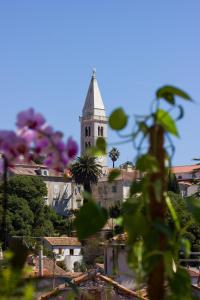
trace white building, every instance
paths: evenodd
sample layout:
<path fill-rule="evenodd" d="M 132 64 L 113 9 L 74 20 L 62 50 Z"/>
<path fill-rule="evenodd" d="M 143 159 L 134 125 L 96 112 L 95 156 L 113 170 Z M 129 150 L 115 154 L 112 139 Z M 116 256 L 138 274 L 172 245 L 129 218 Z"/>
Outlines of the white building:
<path fill-rule="evenodd" d="M 76 263 L 80 263 L 82 262 L 82 258 L 81 249 L 82 248 L 81 244 L 77 238 L 75 237 L 45 237 L 43 238 L 44 244 L 44 246 L 49 250 L 53 252 L 56 256 L 56 260 L 59 261 L 64 261 L 65 264 L 68 271 L 74 271 L 74 268 Z"/>
<path fill-rule="evenodd" d="M 71 211 L 79 209 L 83 203 L 83 199 L 82 195 L 83 187 L 74 183 L 69 175 L 49 169 L 45 166 L 36 164 L 33 162 L 28 163 L 24 163 L 16 164 L 14 166 L 9 168 L 10 175 L 18 175 L 35 176 L 39 177 L 43 180 L 47 187 L 47 195 L 45 199 L 46 204 L 54 208 L 56 212 L 64 216 L 68 216 Z"/>
<path fill-rule="evenodd" d="M 183 197 L 189 196 L 195 193 L 199 192 L 199 188 L 200 188 L 199 184 L 200 180 L 200 165 L 196 164 L 197 165 L 190 165 L 178 166 L 172 167 L 171 171 L 175 174 L 177 180 L 180 188 L 180 191 Z"/>
<path fill-rule="evenodd" d="M 134 273 L 133 272 L 128 265 L 127 261 L 127 257 L 128 253 L 126 243 L 127 238 L 126 234 L 120 234 L 110 239 L 110 241 L 104 245 L 104 266 L 105 274 L 109 276 L 111 276 L 118 282 L 124 286 L 130 289 L 134 289 L 135 287 Z"/>
<path fill-rule="evenodd" d="M 96 72 L 94 69 L 92 76 L 87 94 L 82 112 L 82 116 L 80 117 L 81 129 L 81 154 L 83 154 L 88 147 L 95 145 L 98 137 L 104 137 L 107 141 L 107 130 L 108 118 L 106 117 L 106 113 L 104 105 L 98 85 L 96 77 Z M 107 156 L 103 156 L 98 158 L 98 162 L 104 167 L 108 166 L 107 165 Z"/>

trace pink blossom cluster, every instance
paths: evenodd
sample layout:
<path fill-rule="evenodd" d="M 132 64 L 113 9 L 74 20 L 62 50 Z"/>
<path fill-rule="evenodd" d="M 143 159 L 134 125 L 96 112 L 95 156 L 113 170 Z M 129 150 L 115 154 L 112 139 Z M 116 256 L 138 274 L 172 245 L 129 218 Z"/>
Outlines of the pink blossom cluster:
<path fill-rule="evenodd" d="M 70 137 L 65 144 L 63 140 L 63 134 L 58 131 L 54 131 L 52 127 L 48 126 L 44 117 L 40 114 L 35 112 L 33 108 L 28 109 L 28 110 L 20 112 L 17 117 L 17 123 L 16 121 L 17 130 L 16 132 L 12 131 L 8 131 L 4 130 L 0 131 L 0 152 L 7 161 L 9 165 L 13 165 L 17 161 L 22 158 L 23 160 L 30 161 L 35 158 L 40 157 L 44 158 L 44 163 L 47 167 L 52 168 L 58 171 L 63 170 L 67 166 L 70 161 L 74 159 L 78 151 L 78 147 L 76 142 Z"/>

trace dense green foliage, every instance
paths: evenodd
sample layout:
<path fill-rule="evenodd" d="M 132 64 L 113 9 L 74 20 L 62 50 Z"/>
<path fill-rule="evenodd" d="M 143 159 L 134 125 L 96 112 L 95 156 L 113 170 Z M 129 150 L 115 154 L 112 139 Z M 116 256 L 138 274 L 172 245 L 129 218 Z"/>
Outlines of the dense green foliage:
<path fill-rule="evenodd" d="M 82 156 L 77 158 L 77 160 L 71 167 L 72 177 L 75 181 L 78 184 L 82 184 L 84 188 L 85 191 L 90 192 L 91 192 L 91 185 L 97 183 L 100 176 L 101 176 L 102 172 L 101 168 L 102 168 L 100 164 L 98 164 L 95 157 L 86 153 Z"/>
<path fill-rule="evenodd" d="M 185 238 L 189 240 L 191 245 L 191 251 L 198 252 L 200 251 L 200 224 L 193 218 L 192 213 L 188 211 L 187 204 L 187 198 L 182 198 L 181 195 L 172 192 L 168 192 L 173 206 L 175 210 L 180 223 L 181 228 L 185 230 L 184 231 L 183 234 Z M 169 213 L 167 215 L 167 223 L 168 223 L 170 227 L 175 225 L 173 219 Z M 200 198 L 194 196 L 190 196 L 197 202 L 200 202 Z"/>
<path fill-rule="evenodd" d="M 8 184 L 8 200 L 7 223 L 8 236 L 48 236 L 53 234 L 62 232 L 66 232 L 68 221 L 60 216 L 50 207 L 45 204 L 44 198 L 47 194 L 46 184 L 42 180 L 40 177 L 34 176 L 14 176 L 9 179 Z M 1 188 L 1 194 L 0 199 L 2 200 L 3 195 L 2 194 L 2 185 Z M 0 223 L 2 222 L 1 218 L 2 214 L 0 211 Z M 0 204 L 0 210 L 3 208 Z"/>
<path fill-rule="evenodd" d="M 168 185 L 167 190 L 175 193 L 178 194 L 180 193 L 180 190 L 177 179 L 176 178 L 175 174 L 174 174 L 170 172 L 169 171 L 168 178 Z"/>

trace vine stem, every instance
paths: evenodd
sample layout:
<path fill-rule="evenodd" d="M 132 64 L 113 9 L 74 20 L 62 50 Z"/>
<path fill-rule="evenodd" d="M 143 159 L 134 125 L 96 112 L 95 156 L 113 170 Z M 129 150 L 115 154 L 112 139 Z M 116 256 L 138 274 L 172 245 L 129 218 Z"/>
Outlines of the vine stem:
<path fill-rule="evenodd" d="M 3 196 L 2 203 L 3 211 L 2 222 L 2 226 L 3 244 L 3 250 L 6 250 L 8 246 L 7 226 L 7 217 L 8 199 L 8 161 L 6 157 L 4 155 L 3 158 L 2 156 L 4 163 L 3 176 Z"/>
<path fill-rule="evenodd" d="M 165 166 L 165 160 L 164 137 L 165 135 L 162 127 L 158 125 L 154 124 L 150 129 L 149 146 L 149 154 L 155 157 L 158 164 L 158 171 L 150 174 L 150 178 L 149 179 L 153 184 L 149 186 L 148 192 L 150 201 L 149 206 L 152 230 L 152 235 L 154 235 L 157 246 L 157 250 L 163 253 L 166 247 L 167 242 L 166 237 L 163 232 L 158 232 L 154 226 L 155 222 L 159 222 L 164 225 L 165 223 L 165 216 L 166 210 L 165 195 L 167 183 L 167 174 Z M 163 300 L 165 297 L 165 274 L 164 259 L 163 255 L 159 255 L 154 263 L 154 267 L 152 269 L 149 274 L 148 283 L 148 295 L 151 300 Z M 156 184 L 160 185 L 159 193 L 156 189 Z"/>

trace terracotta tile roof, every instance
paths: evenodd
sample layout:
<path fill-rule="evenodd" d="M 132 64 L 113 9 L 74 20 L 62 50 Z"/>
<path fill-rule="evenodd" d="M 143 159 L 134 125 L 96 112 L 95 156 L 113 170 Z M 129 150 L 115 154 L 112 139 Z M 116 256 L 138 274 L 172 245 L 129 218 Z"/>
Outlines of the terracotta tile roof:
<path fill-rule="evenodd" d="M 53 276 L 54 274 L 54 261 L 46 257 L 43 257 L 43 275 L 46 276 Z M 32 275 L 33 276 L 39 276 L 39 258 L 37 257 L 30 256 L 28 259 L 28 264 L 29 266 L 33 266 Z M 58 266 L 56 264 L 55 269 L 55 276 L 68 276 L 68 272 L 67 272 Z"/>
<path fill-rule="evenodd" d="M 78 239 L 79 238 L 73 237 L 44 237 L 44 241 L 45 239 L 50 245 L 55 246 L 81 246 L 81 244 Z"/>
<path fill-rule="evenodd" d="M 120 171 L 120 175 L 114 180 L 118 181 L 120 180 L 127 181 L 131 181 L 141 178 L 140 171 L 136 170 L 127 171 L 123 169 L 116 169 Z M 99 181 L 108 181 L 108 175 L 107 175 L 104 176 L 99 179 Z M 111 168 L 109 169 L 108 170 L 108 174 L 114 169 Z"/>
<path fill-rule="evenodd" d="M 48 176 L 59 177 L 63 177 L 64 175 L 64 173 L 60 172 L 56 172 L 56 171 L 52 169 L 48 169 L 45 165 L 40 165 L 36 164 L 33 162 L 25 163 L 26 162 L 22 163 L 16 163 L 14 166 L 10 167 L 9 168 L 10 173 L 14 175 L 25 175 L 34 176 L 38 176 L 37 172 L 35 172 L 39 169 L 44 169 L 48 170 Z"/>
<path fill-rule="evenodd" d="M 200 165 L 196 164 L 194 165 L 190 165 L 176 166 L 172 167 L 171 170 L 174 173 L 191 173 L 195 171 L 198 171 L 200 169 Z"/>
<path fill-rule="evenodd" d="M 187 271 L 188 271 L 190 276 L 193 277 L 199 277 L 200 273 L 197 271 L 191 269 L 187 269 Z"/>

